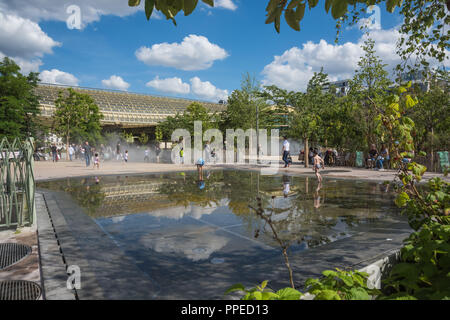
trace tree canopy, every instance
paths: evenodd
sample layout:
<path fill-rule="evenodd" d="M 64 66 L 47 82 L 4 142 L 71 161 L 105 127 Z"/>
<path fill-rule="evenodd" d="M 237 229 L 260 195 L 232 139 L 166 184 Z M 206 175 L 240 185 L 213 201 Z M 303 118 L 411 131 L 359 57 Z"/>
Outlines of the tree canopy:
<path fill-rule="evenodd" d="M 69 87 L 66 91 L 60 91 L 57 99 L 55 103 L 56 110 L 53 116 L 53 130 L 58 134 L 66 138 L 67 145 L 71 142 L 81 143 L 88 140 L 90 144 L 95 144 L 101 141 L 101 130 L 100 121 L 103 116 L 100 112 L 98 107 L 89 95 L 80 93 Z"/>
<path fill-rule="evenodd" d="M 5 136 L 9 138 L 23 138 L 29 135 L 34 135 L 37 127 L 36 117 L 40 112 L 38 98 L 34 93 L 34 89 L 37 85 L 38 77 L 38 73 L 31 73 L 27 76 L 20 74 L 20 67 L 14 61 L 6 56 L 0 63 L 0 136 Z"/>

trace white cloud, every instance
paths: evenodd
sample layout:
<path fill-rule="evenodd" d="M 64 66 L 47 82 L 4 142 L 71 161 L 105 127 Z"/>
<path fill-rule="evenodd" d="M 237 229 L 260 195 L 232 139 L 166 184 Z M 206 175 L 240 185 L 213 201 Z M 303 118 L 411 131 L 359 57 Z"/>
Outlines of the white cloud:
<path fill-rule="evenodd" d="M 35 57 L 41 57 L 45 54 L 52 53 L 52 48 L 61 44 L 49 37 L 46 33 L 41 30 L 40 26 L 36 23 L 18 16 L 4 14 L 0 11 L 0 51 L 9 56 L 27 59 Z"/>
<path fill-rule="evenodd" d="M 39 77 L 42 83 L 47 83 L 63 85 L 78 86 L 78 81 L 79 81 L 74 75 L 55 69 L 51 69 L 53 70 L 44 70 L 44 71 L 40 73 Z"/>
<path fill-rule="evenodd" d="M 365 54 L 361 46 L 367 38 L 366 33 L 360 37 L 357 43 L 347 42 L 343 44 L 329 44 L 326 40 L 321 40 L 317 43 L 310 41 L 302 45 L 302 48 L 294 47 L 286 51 L 280 56 L 275 56 L 273 61 L 269 64 L 265 66 L 262 72 L 264 76 L 263 85 L 276 85 L 287 90 L 300 91 L 304 91 L 310 78 L 323 67 L 325 73 L 329 74 L 329 79 L 333 81 L 343 79 L 352 78 L 358 66 L 358 60 Z M 386 65 L 385 70 L 391 73 L 397 64 L 401 61 L 397 53 L 396 43 L 400 36 L 399 31 L 395 28 L 387 30 L 372 30 L 369 37 L 375 41 L 374 49 L 377 55 L 382 61 Z M 437 61 L 433 61 L 429 64 L 433 67 L 439 66 Z M 448 58 L 444 63 L 445 68 L 449 66 Z"/>
<path fill-rule="evenodd" d="M 142 47 L 137 50 L 135 54 L 138 59 L 148 65 L 158 65 L 170 67 L 183 70 L 202 70 L 210 68 L 216 60 L 224 60 L 229 55 L 226 51 L 217 45 L 210 43 L 206 36 L 190 35 L 185 37 L 181 43 L 165 43 L 155 44 L 150 48 L 146 47 Z"/>
<path fill-rule="evenodd" d="M 185 83 L 179 78 L 175 77 L 171 78 L 161 79 L 157 76 L 154 80 L 150 81 L 146 84 L 146 86 L 154 88 L 159 91 L 161 92 L 179 94 L 186 94 L 190 93 L 190 85 L 186 83 Z"/>
<path fill-rule="evenodd" d="M 275 56 L 273 61 L 268 65 L 265 66 L 262 72 L 264 76 L 262 83 L 266 85 L 274 84 L 288 90 L 300 91 L 304 91 L 310 78 L 323 67 L 325 73 L 329 74 L 329 79 L 332 80 L 351 78 L 357 68 L 357 64 L 360 58 L 364 53 L 360 45 L 365 41 L 365 36 L 362 36 L 357 43 L 347 42 L 343 44 L 329 44 L 326 40 L 321 40 L 317 43 L 310 41 L 304 44 L 302 48 L 294 47 L 286 51 L 280 56 Z M 372 38 L 376 41 L 375 48 L 377 55 L 388 65 L 387 70 L 390 71 L 399 61 L 395 48 L 398 35 L 396 30 L 376 30 L 370 33 Z"/>
<path fill-rule="evenodd" d="M 220 100 L 227 100 L 228 95 L 228 91 L 219 89 L 215 87 L 212 83 L 208 81 L 202 82 L 199 77 L 195 77 L 190 79 L 192 91 L 195 95 L 203 99 L 204 99 L 216 102 Z"/>
<path fill-rule="evenodd" d="M 130 84 L 124 81 L 120 76 L 113 75 L 108 79 L 102 80 L 102 85 L 108 88 L 112 89 L 116 89 L 125 91 L 129 88 Z"/>
<path fill-rule="evenodd" d="M 215 3 L 215 7 L 219 7 L 231 10 L 233 11 L 237 9 L 237 7 L 235 3 L 231 0 L 216 0 Z"/>
<path fill-rule="evenodd" d="M 114 15 L 122 17 L 130 15 L 144 8 L 143 3 L 138 7 L 129 7 L 126 0 L 72 0 L 67 2 L 63 1 L 47 0 L 16 0 L 12 1 L 8 0 L 0 0 L 0 11 L 14 14 L 31 20 L 37 22 L 48 20 L 65 21 L 69 18 L 70 13 L 65 12 L 70 5 L 75 5 L 79 7 L 81 12 L 81 16 L 82 28 L 93 21 L 99 21 L 102 15 Z"/>

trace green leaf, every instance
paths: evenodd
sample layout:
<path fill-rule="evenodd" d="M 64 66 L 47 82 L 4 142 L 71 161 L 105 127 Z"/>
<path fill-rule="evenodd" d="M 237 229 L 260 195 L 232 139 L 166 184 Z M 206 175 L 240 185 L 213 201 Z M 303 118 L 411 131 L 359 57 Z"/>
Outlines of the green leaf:
<path fill-rule="evenodd" d="M 132 7 L 137 6 L 140 4 L 140 0 L 128 0 L 128 5 Z"/>
<path fill-rule="evenodd" d="M 303 19 L 306 6 L 306 4 L 305 3 L 301 3 L 297 8 L 295 12 L 295 16 L 298 21 L 301 21 Z"/>
<path fill-rule="evenodd" d="M 261 288 L 262 290 L 267 286 L 268 280 L 264 280 L 261 284 Z"/>
<path fill-rule="evenodd" d="M 351 288 L 349 292 L 348 294 L 347 292 L 346 298 L 349 300 L 371 300 L 371 296 L 369 295 L 365 289 L 359 287 L 357 288 Z"/>
<path fill-rule="evenodd" d="M 191 14 L 194 10 L 196 7 L 198 3 L 198 0 L 184 0 L 184 12 L 185 16 L 187 16 Z"/>
<path fill-rule="evenodd" d="M 298 6 L 301 2 L 301 0 L 291 0 L 291 1 L 287 7 L 286 9 L 289 10 L 293 9 Z"/>
<path fill-rule="evenodd" d="M 325 9 L 328 14 L 329 12 L 329 10 L 335 0 L 326 0 L 325 5 Z"/>
<path fill-rule="evenodd" d="M 402 207 L 406 205 L 406 202 L 410 199 L 409 196 L 406 192 L 401 192 L 397 197 L 394 202 L 398 207 Z"/>
<path fill-rule="evenodd" d="M 202 0 L 203 2 L 211 6 L 212 7 L 214 7 L 214 0 Z"/>
<path fill-rule="evenodd" d="M 280 300 L 299 300 L 302 295 L 302 293 L 297 290 L 293 289 L 294 288 L 287 287 L 276 292 L 277 296 L 278 295 Z"/>
<path fill-rule="evenodd" d="M 337 19 L 341 17 L 346 14 L 348 4 L 346 0 L 335 0 L 333 3 L 331 12 L 334 19 Z"/>
<path fill-rule="evenodd" d="M 153 8 L 154 8 L 155 0 L 145 0 L 145 12 L 147 20 L 149 20 L 152 14 Z"/>
<path fill-rule="evenodd" d="M 387 0 L 386 2 L 386 6 L 387 12 L 388 10 L 391 14 L 393 12 L 398 2 L 398 0 Z"/>
<path fill-rule="evenodd" d="M 231 292 L 236 291 L 244 291 L 244 292 L 246 291 L 244 286 L 242 284 L 238 283 L 238 284 L 233 285 L 226 290 L 225 295 Z"/>
<path fill-rule="evenodd" d="M 336 277 L 338 276 L 337 272 L 332 270 L 326 270 L 322 272 L 323 275 L 327 277 L 331 276 Z"/>
<path fill-rule="evenodd" d="M 297 20 L 296 15 L 294 10 L 290 9 L 289 9 L 285 11 L 285 19 L 288 25 L 293 29 L 297 31 L 300 31 L 300 27 L 299 20 Z"/>
<path fill-rule="evenodd" d="M 351 286 L 352 286 L 354 282 L 353 283 L 353 279 L 350 276 L 342 274 L 341 276 L 340 274 L 340 279 L 346 284 L 344 285 Z"/>
<path fill-rule="evenodd" d="M 257 300 L 262 300 L 262 293 L 259 291 L 254 291 L 256 292 L 252 292 L 254 293 L 252 294 L 256 301 Z"/>
<path fill-rule="evenodd" d="M 315 297 L 314 300 L 342 300 L 336 291 L 332 290 L 323 290 L 319 292 L 318 292 Z"/>

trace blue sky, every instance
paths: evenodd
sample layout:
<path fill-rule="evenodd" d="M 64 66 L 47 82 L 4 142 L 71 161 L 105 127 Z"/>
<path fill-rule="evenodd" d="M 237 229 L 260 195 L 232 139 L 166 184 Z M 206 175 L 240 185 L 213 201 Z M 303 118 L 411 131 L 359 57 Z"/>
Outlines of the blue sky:
<path fill-rule="evenodd" d="M 178 15 L 176 28 L 171 22 L 156 16 L 147 22 L 143 11 L 128 7 L 127 0 L 79 0 L 61 1 L 59 6 L 52 0 L 17 1 L 0 0 L 0 56 L 11 56 L 21 65 L 25 73 L 29 71 L 40 71 L 42 81 L 55 83 L 100 88 L 109 88 L 141 93 L 182 97 L 212 101 L 225 98 L 235 89 L 239 89 L 243 73 L 249 72 L 265 85 L 274 84 L 286 89 L 299 91 L 303 90 L 312 74 L 323 66 L 332 81 L 351 77 L 361 54 L 360 44 L 364 41 L 363 32 L 357 28 L 343 30 L 339 43 L 335 44 L 335 21 L 324 12 L 322 0 L 311 12 L 307 8 L 299 33 L 293 30 L 283 21 L 280 34 L 276 34 L 273 25 L 264 25 L 266 0 L 216 0 L 217 8 L 211 8 L 201 3 L 191 16 Z M 383 4 L 380 8 L 380 25 L 371 29 L 371 35 L 376 41 L 379 55 L 391 69 L 399 60 L 395 53 L 395 41 L 399 36 L 395 28 L 401 23 L 400 15 L 387 13 Z M 66 22 L 70 15 L 66 10 L 69 5 L 76 5 L 81 11 L 81 29 L 69 29 Z"/>

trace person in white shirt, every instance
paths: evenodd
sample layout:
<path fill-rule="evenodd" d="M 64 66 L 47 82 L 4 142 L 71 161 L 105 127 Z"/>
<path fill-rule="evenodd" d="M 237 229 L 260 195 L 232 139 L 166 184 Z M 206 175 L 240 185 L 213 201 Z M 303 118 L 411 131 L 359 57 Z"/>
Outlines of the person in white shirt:
<path fill-rule="evenodd" d="M 68 149 L 70 161 L 72 161 L 73 156 L 75 152 L 75 151 L 72 145 L 70 145 Z"/>
<path fill-rule="evenodd" d="M 288 159 L 290 151 L 290 145 L 288 141 L 286 136 L 284 136 L 283 148 L 282 149 L 283 154 L 283 158 L 282 158 L 285 164 L 284 168 L 289 167 L 290 165 L 290 163 Z"/>

